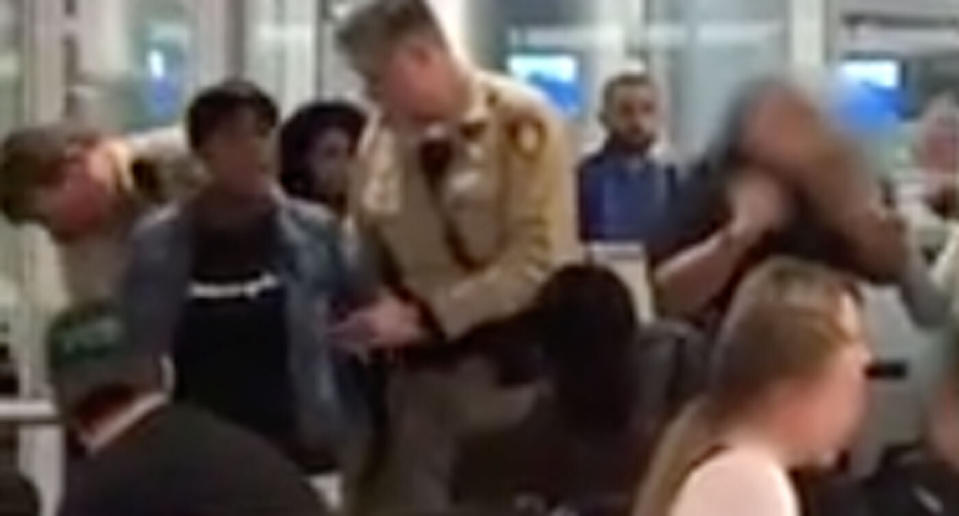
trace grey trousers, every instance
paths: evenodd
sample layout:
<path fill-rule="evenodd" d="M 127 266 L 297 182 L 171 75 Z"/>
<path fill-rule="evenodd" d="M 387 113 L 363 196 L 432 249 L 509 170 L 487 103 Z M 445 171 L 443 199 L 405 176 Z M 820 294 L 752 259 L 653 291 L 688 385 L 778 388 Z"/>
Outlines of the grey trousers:
<path fill-rule="evenodd" d="M 387 390 L 387 399 L 390 421 L 390 440 L 383 461 L 369 482 L 357 490 L 351 512 L 359 516 L 375 516 L 434 513 L 450 508 L 449 485 L 459 442 L 470 434 L 502 428 L 516 423 L 528 413 L 540 391 L 537 385 L 503 388 L 498 385 L 493 367 L 485 358 L 469 358 L 448 369 L 398 370 L 392 373 Z"/>

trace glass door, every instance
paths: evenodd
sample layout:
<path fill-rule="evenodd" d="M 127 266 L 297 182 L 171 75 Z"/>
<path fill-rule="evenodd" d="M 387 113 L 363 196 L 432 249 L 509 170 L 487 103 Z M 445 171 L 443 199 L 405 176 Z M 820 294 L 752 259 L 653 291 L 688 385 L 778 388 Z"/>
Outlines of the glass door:
<path fill-rule="evenodd" d="M 24 20 L 22 0 L 1 0 L 0 5 L 0 135 L 4 134 L 22 122 L 24 110 L 24 60 L 23 31 Z M 18 233 L 0 217 L 0 384 L 5 374 L 11 375 L 15 373 L 4 368 L 13 363 L 13 341 L 17 330 L 22 298 L 20 286 L 22 277 L 22 247 Z M 15 392 L 0 392 L 0 396 L 15 395 Z"/>
<path fill-rule="evenodd" d="M 246 0 L 243 6 L 243 75 L 254 81 L 272 95 L 286 114 L 302 104 L 315 98 L 317 94 L 320 32 L 319 28 L 323 3 L 316 0 Z"/>
<path fill-rule="evenodd" d="M 197 20 L 193 15 L 189 2 L 181 0 L 76 0 L 73 16 L 80 30 L 74 31 L 68 41 L 66 60 L 67 77 L 66 108 L 68 116 L 94 124 L 101 128 L 118 131 L 134 131 L 170 125 L 177 122 L 195 85 L 195 63 L 201 49 L 197 42 Z"/>

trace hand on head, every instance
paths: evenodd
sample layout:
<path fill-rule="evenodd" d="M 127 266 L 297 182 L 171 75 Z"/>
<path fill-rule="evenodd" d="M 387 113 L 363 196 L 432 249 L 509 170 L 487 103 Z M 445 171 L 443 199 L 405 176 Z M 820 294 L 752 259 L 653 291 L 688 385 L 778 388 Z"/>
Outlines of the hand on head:
<path fill-rule="evenodd" d="M 754 241 L 784 228 L 793 218 L 793 207 L 788 193 L 774 177 L 756 170 L 749 170 L 740 174 L 730 187 L 727 193 L 732 214 L 731 231 L 737 236 L 745 238 L 750 241 Z"/>

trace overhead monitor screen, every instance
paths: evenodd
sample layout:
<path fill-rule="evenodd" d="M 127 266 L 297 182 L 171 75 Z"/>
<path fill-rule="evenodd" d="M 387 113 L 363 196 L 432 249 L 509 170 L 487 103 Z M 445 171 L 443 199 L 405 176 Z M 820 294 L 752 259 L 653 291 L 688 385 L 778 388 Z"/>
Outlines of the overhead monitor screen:
<path fill-rule="evenodd" d="M 841 78 L 845 81 L 862 85 L 866 85 L 881 89 L 900 89 L 902 82 L 902 75 L 901 66 L 898 61 L 890 59 L 852 59 L 841 62 L 839 72 Z"/>
<path fill-rule="evenodd" d="M 515 53 L 509 56 L 507 64 L 508 72 L 514 77 L 528 83 L 542 91 L 553 103 L 560 110 L 569 117 L 578 117 L 582 110 L 583 99 L 580 61 L 574 55 L 562 53 Z"/>
<path fill-rule="evenodd" d="M 893 120 L 902 115 L 907 99 L 904 84 L 903 64 L 898 60 L 883 58 L 853 58 L 842 61 L 838 66 L 837 73 L 843 92 L 841 104 L 844 120 L 861 130 L 880 127 L 887 121 Z"/>

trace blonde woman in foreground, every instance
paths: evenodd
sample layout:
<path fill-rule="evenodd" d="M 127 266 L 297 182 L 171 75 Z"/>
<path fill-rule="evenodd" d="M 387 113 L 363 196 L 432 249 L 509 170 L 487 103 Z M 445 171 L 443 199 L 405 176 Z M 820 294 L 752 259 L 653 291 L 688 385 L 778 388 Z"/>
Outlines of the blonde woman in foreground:
<path fill-rule="evenodd" d="M 799 516 L 798 497 L 788 475 L 790 469 L 813 465 L 829 465 L 854 435 L 864 410 L 867 384 L 866 371 L 871 358 L 864 332 L 859 295 L 852 280 L 827 269 L 790 259 L 776 258 L 757 268 L 739 290 L 720 333 L 710 383 L 704 395 L 691 403 L 667 429 L 641 490 L 633 516 Z"/>

